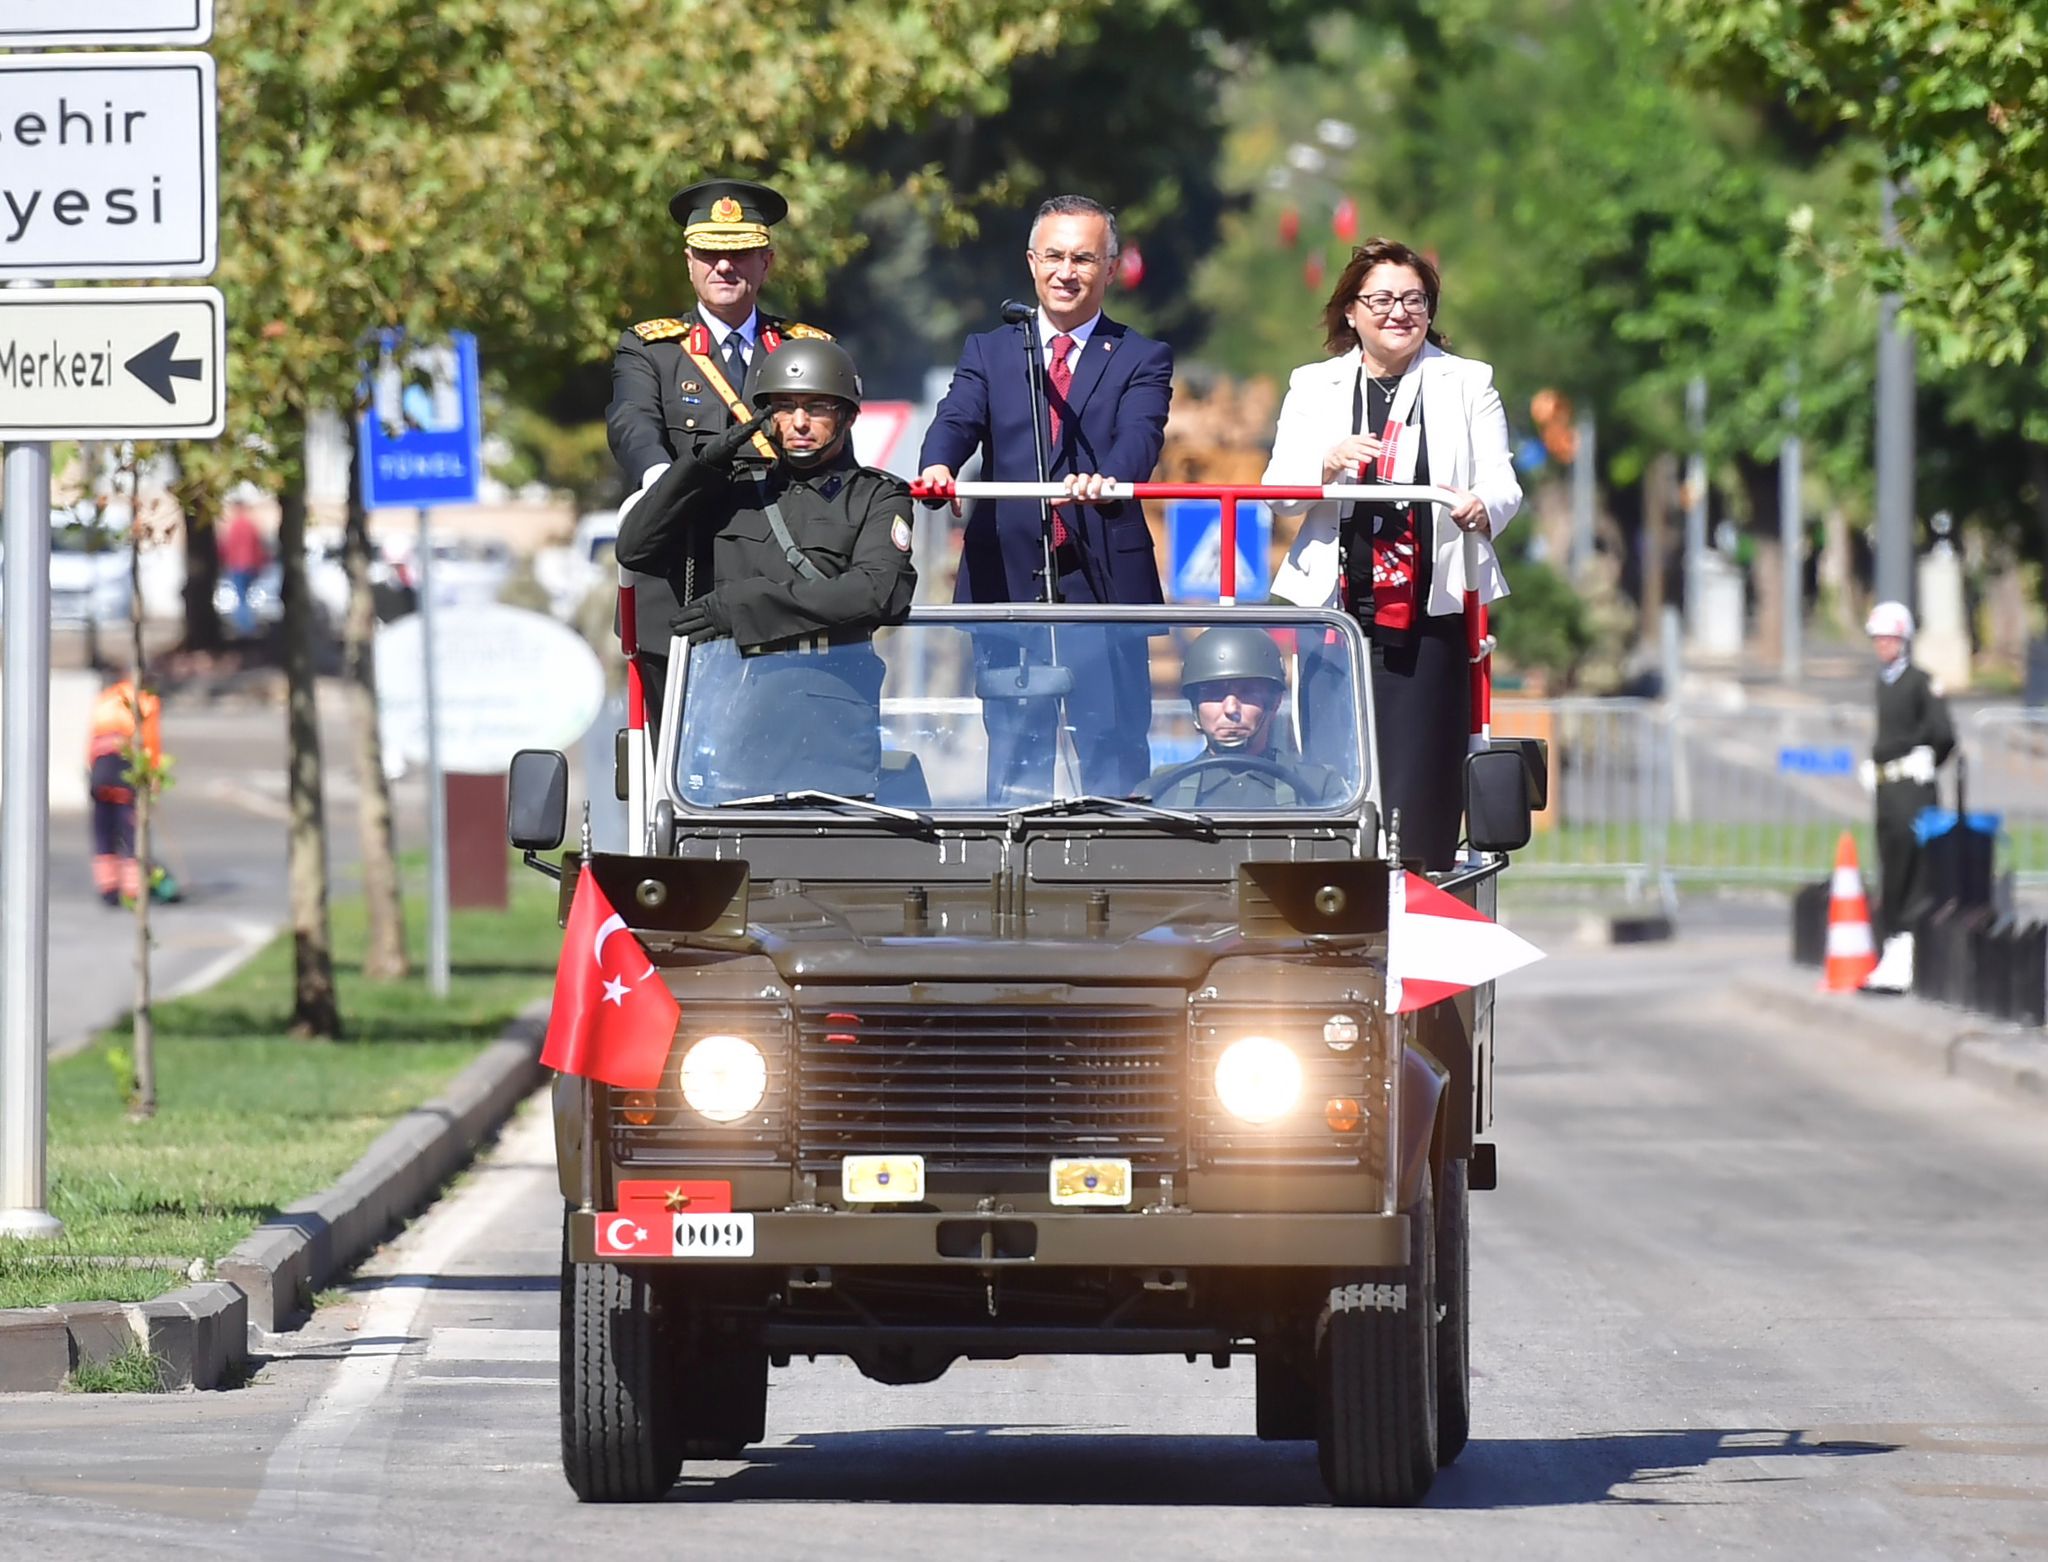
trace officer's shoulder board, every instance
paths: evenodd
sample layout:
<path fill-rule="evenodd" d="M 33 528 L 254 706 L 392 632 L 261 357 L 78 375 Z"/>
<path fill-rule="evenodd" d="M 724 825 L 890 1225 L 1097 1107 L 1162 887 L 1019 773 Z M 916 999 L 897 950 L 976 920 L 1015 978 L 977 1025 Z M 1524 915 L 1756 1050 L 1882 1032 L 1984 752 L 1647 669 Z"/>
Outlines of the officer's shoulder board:
<path fill-rule="evenodd" d="M 798 339 L 834 340 L 831 333 L 805 323 L 796 321 L 785 321 L 780 323 L 781 334 L 787 338 Z"/>
<path fill-rule="evenodd" d="M 688 332 L 689 327 L 685 322 L 669 317 L 662 317 L 634 324 L 630 329 L 645 342 L 654 342 L 678 339 Z"/>

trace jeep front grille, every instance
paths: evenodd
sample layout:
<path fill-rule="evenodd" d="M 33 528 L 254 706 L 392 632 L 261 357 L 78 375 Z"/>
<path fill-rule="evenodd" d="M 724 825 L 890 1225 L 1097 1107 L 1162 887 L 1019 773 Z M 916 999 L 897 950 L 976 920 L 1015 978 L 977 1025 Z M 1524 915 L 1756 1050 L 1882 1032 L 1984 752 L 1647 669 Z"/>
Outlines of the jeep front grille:
<path fill-rule="evenodd" d="M 1187 1015 L 1182 1007 L 999 1006 L 951 1007 L 857 1003 L 800 1011 L 796 1157 L 804 1170 L 836 1170 L 841 1156 L 862 1153 L 922 1154 L 930 1172 L 1025 1173 L 1041 1176 L 1052 1158 L 1096 1155 L 1129 1158 L 1135 1171 L 1178 1171 L 1185 1161 L 1184 1069 Z"/>

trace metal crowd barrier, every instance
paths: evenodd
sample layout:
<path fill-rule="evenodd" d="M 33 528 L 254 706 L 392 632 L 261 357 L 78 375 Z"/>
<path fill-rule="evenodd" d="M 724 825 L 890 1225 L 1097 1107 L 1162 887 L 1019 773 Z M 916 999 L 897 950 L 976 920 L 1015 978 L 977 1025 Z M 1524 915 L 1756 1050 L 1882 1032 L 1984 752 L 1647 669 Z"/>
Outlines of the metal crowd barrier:
<path fill-rule="evenodd" d="M 1517 856 L 1517 872 L 1563 880 L 1619 881 L 1635 892 L 1668 894 L 1683 881 L 1799 884 L 1826 873 L 1842 830 L 1855 835 L 1866 877 L 1875 873 L 1871 799 L 1857 778 L 1857 766 L 1870 750 L 1873 717 L 1869 706 L 1754 703 L 1725 706 L 1601 698 L 1502 699 L 1494 707 L 1496 734 L 1545 736 L 1552 744 L 1552 800 L 1529 847 Z M 1998 867 L 2021 891 L 2048 888 L 2048 712 L 2002 706 L 1974 712 L 1959 724 L 1959 745 L 1968 762 L 1967 808 L 2002 817 Z M 1945 767 L 1940 785 L 1943 805 L 1953 800 L 1953 771 Z"/>

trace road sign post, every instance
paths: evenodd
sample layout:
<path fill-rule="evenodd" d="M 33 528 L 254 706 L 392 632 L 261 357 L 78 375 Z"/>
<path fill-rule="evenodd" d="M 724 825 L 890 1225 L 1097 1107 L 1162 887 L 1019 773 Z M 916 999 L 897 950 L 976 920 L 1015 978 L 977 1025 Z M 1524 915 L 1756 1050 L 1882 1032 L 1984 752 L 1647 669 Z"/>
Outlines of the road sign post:
<path fill-rule="evenodd" d="M 8 778 L 0 797 L 0 1237 L 45 1238 L 61 1234 L 62 1224 L 46 1212 L 45 1110 L 47 1081 L 48 967 L 47 863 L 50 636 L 50 446 L 34 441 L 11 444 L 5 460 L 4 541 L 4 629 L 4 711 L 0 711 L 0 764 Z"/>
<path fill-rule="evenodd" d="M 475 503 L 479 497 L 482 462 L 482 425 L 479 369 L 475 337 L 455 332 L 446 347 L 408 350 L 397 337 L 386 338 L 370 384 L 369 406 L 361 419 L 361 479 L 365 509 L 412 507 L 417 511 L 416 582 L 421 617 L 429 832 L 429 988 L 437 996 L 446 996 L 449 980 L 446 780 L 441 767 L 435 672 L 433 558 L 429 505 Z"/>

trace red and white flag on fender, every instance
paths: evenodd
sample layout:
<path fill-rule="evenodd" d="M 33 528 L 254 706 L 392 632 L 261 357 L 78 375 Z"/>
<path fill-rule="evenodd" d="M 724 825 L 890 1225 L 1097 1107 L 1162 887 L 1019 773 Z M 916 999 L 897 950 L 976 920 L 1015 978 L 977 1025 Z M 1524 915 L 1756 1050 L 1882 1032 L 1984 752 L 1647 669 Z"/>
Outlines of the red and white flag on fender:
<path fill-rule="evenodd" d="M 1394 874 L 1390 886 L 1387 1011 L 1410 1012 L 1533 963 L 1543 955 L 1541 950 L 1412 872 Z"/>
<path fill-rule="evenodd" d="M 650 1090 L 658 1084 L 673 1040 L 679 1014 L 678 1004 L 644 950 L 588 871 L 579 875 L 565 934 L 541 1064 L 559 1072 L 594 1079 L 624 1089 Z"/>

